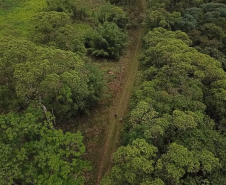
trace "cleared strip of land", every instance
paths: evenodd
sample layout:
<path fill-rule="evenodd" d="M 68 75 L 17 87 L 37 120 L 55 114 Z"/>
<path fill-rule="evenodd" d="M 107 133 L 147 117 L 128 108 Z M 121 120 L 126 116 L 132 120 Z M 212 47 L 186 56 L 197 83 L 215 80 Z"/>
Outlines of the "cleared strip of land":
<path fill-rule="evenodd" d="M 139 64 L 138 57 L 140 53 L 142 46 L 142 38 L 144 31 L 144 29 L 140 24 L 139 27 L 134 34 L 134 39 L 135 43 L 134 47 L 130 47 L 132 48 L 126 52 L 128 53 L 122 58 L 120 62 L 124 64 L 124 60 L 129 61 L 125 66 L 126 66 L 126 75 L 124 81 L 123 79 L 124 83 L 122 86 L 122 93 L 118 94 L 115 98 L 114 112 L 109 112 L 108 119 L 108 128 L 105 140 L 106 141 L 104 145 L 100 159 L 98 174 L 96 185 L 99 185 L 101 179 L 104 175 L 106 173 L 110 171 L 112 165 L 112 161 L 113 153 L 117 150 L 118 144 L 119 139 L 120 141 L 120 133 L 123 123 L 120 119 L 125 117 L 127 113 L 129 101 L 134 84 L 137 70 L 138 70 Z M 143 13 L 145 10 L 145 0 L 142 0 L 141 3 Z M 117 118 L 114 118 L 114 114 L 117 114 Z"/>

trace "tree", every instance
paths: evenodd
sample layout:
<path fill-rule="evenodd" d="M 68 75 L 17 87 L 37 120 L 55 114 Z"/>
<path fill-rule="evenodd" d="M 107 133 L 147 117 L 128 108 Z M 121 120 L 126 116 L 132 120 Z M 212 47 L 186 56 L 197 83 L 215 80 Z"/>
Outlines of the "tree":
<path fill-rule="evenodd" d="M 194 29 L 196 29 L 197 25 L 198 27 L 198 22 L 196 18 L 195 19 L 192 15 L 188 14 L 185 14 L 181 19 L 177 21 L 176 28 L 188 32 Z"/>
<path fill-rule="evenodd" d="M 53 43 L 58 30 L 59 29 L 68 25 L 71 23 L 70 18 L 66 13 L 60 12 L 50 11 L 52 12 L 38 12 L 32 19 L 32 21 L 34 25 L 34 29 L 32 35 L 32 40 L 39 43 L 46 44 L 52 41 Z"/>
<path fill-rule="evenodd" d="M 128 18 L 126 14 L 123 10 L 122 8 L 108 4 L 103 6 L 102 6 L 97 14 L 97 21 L 101 23 L 102 24 L 104 24 L 104 22 L 111 22 L 116 24 L 119 28 L 124 29 L 126 26 L 128 22 Z"/>
<path fill-rule="evenodd" d="M 1 83 L 3 88 L 1 96 L 7 92 L 10 96 L 16 98 L 12 100 L 11 106 L 14 109 L 22 111 L 26 110 L 30 103 L 36 102 L 39 106 L 43 106 L 48 110 L 54 113 L 55 116 L 61 121 L 63 117 L 66 119 L 72 115 L 76 115 L 78 112 L 85 111 L 88 107 L 92 106 L 100 99 L 102 91 L 104 87 L 103 79 L 103 75 L 99 68 L 95 67 L 90 67 L 91 64 L 85 64 L 81 58 L 73 53 L 64 51 L 58 49 L 37 47 L 33 43 L 22 40 L 17 40 L 10 38 L 1 37 L 0 40 L 0 45 L 1 51 L 0 56 L 1 60 L 0 69 Z"/>
<path fill-rule="evenodd" d="M 226 57 L 223 52 L 219 50 L 219 49 L 212 46 L 207 46 L 203 48 L 202 48 L 199 46 L 194 47 L 200 52 L 208 55 L 217 60 L 221 63 L 224 70 L 226 69 Z"/>
<path fill-rule="evenodd" d="M 114 155 L 114 162 L 115 166 L 112 168 L 111 173 L 109 176 L 107 176 L 102 180 L 101 185 L 107 185 L 116 184 L 120 185 L 127 184 L 127 183 L 137 185 L 143 183 L 147 183 L 147 181 L 151 181 L 150 182 L 154 181 L 151 176 L 154 170 L 154 166 L 157 150 L 157 148 L 152 145 L 147 144 L 144 139 L 136 139 L 138 140 L 134 140 L 132 144 L 125 147 L 124 146 L 120 147 Z M 161 182 L 160 178 L 159 180 L 154 180 L 159 182 Z"/>
<path fill-rule="evenodd" d="M 164 9 L 157 9 L 159 10 L 150 11 L 147 16 L 146 22 L 147 26 L 151 28 L 152 29 L 156 27 L 162 27 L 166 29 L 169 29 L 170 27 L 170 25 L 167 19 L 170 15 L 168 14 L 171 14 Z"/>
<path fill-rule="evenodd" d="M 186 150 L 188 149 L 184 147 L 175 143 L 172 143 L 169 147 L 167 154 L 163 154 L 159 160 L 158 159 L 157 165 L 156 167 L 161 178 L 168 182 L 170 184 L 180 184 L 180 180 L 185 174 L 186 173 L 196 173 L 201 170 L 204 173 L 210 173 L 214 168 L 218 168 L 220 166 L 219 163 L 219 159 L 215 158 L 213 154 L 210 152 L 206 150 L 201 151 L 199 152 Z"/>
<path fill-rule="evenodd" d="M 112 58 L 119 59 L 120 56 L 122 52 L 123 47 L 125 46 L 125 42 L 126 36 L 120 28 L 114 23 L 103 22 L 105 23 L 103 25 L 99 25 L 96 30 L 93 31 L 93 33 L 88 33 L 86 39 L 88 50 L 91 54 L 97 57 L 107 57 Z"/>
<path fill-rule="evenodd" d="M 160 146 L 164 140 L 165 136 L 165 133 L 168 128 L 170 124 L 167 119 L 167 117 L 158 118 L 158 112 L 157 112 L 153 109 L 151 105 L 144 101 L 140 101 L 135 108 L 131 110 L 130 116 L 127 133 L 124 134 L 124 143 L 126 140 L 125 144 L 132 143 L 132 141 L 138 138 L 143 139 L 143 137 L 147 141 L 152 141 L 152 142 L 156 147 L 161 148 Z"/>
<path fill-rule="evenodd" d="M 54 129 L 51 122 L 39 123 L 37 117 L 30 113 L 26 113 L 25 115 L 19 115 L 12 113 L 0 116 L 0 151 L 1 149 L 0 157 L 0 180 L 1 184 L 44 184 L 48 185 L 55 184 L 64 185 L 84 184 L 84 180 L 82 173 L 90 168 L 88 161 L 80 160 L 85 151 L 85 147 L 82 141 L 83 138 L 79 132 L 73 134 L 68 132 L 64 134 L 62 130 Z"/>
<path fill-rule="evenodd" d="M 221 68 L 221 64 L 217 61 L 207 55 L 203 55 L 193 48 L 189 47 L 190 40 L 186 34 L 180 31 L 168 31 L 162 28 L 155 28 L 147 34 L 144 40 L 144 51 L 140 58 L 142 62 L 141 70 L 135 91 L 132 99 L 131 110 L 127 125 L 124 131 L 124 144 L 128 146 L 136 139 L 145 139 L 147 143 L 158 148 L 158 159 L 151 177 L 154 178 L 159 178 L 165 183 L 170 185 L 179 184 L 200 184 L 203 182 L 207 182 L 220 184 L 224 181 L 225 171 L 222 167 L 225 162 L 224 157 L 225 145 L 223 144 L 224 136 L 215 130 L 216 125 L 218 130 L 225 131 L 225 107 L 224 92 L 225 86 L 224 81 L 225 77 L 225 73 Z M 221 121 L 217 120 L 220 116 Z M 216 122 L 210 119 L 214 118 Z"/>
<path fill-rule="evenodd" d="M 144 43 L 146 50 L 157 45 L 160 42 L 162 42 L 166 40 L 167 39 L 175 39 L 182 40 L 186 45 L 190 45 L 191 44 L 191 40 L 190 40 L 188 35 L 186 33 L 179 30 L 175 31 L 168 31 L 165 29 L 160 27 L 158 28 L 154 28 L 151 32 L 150 30 L 144 38 Z"/>
<path fill-rule="evenodd" d="M 34 27 L 31 33 L 31 40 L 36 43 L 43 45 L 53 46 L 53 47 L 78 53 L 78 54 L 83 55 L 87 52 L 83 44 L 80 40 L 82 40 L 76 35 L 76 31 L 72 26 L 70 18 L 67 14 L 63 12 L 58 12 L 52 11 L 50 12 L 40 12 L 35 15 L 32 19 L 32 24 L 33 22 Z"/>
<path fill-rule="evenodd" d="M 141 70 L 139 74 L 131 104 L 131 110 L 123 135 L 123 146 L 119 148 L 115 155 L 119 156 L 110 174 L 103 179 L 103 185 L 108 184 L 112 185 L 117 184 L 166 184 L 171 185 L 224 184 L 226 173 L 225 169 L 226 159 L 225 155 L 226 147 L 225 141 L 226 115 L 225 97 L 226 97 L 225 85 L 226 74 L 222 67 L 221 63 L 210 56 L 198 52 L 196 48 L 205 53 L 209 53 L 223 60 L 225 39 L 225 15 L 224 5 L 217 4 L 200 6 L 204 1 L 183 1 L 172 0 L 171 6 L 167 6 L 167 1 L 163 0 L 149 2 L 157 5 L 151 7 L 148 12 L 150 24 L 152 29 L 144 38 L 144 50 L 140 56 L 141 66 Z M 147 167 L 149 170 L 149 174 L 145 174 L 142 167 L 145 166 L 137 162 L 139 167 L 135 168 L 132 164 L 134 151 L 139 154 L 137 150 L 141 152 L 144 150 L 139 148 L 133 149 L 134 141 L 140 141 L 144 139 L 151 146 L 157 147 L 156 155 L 151 159 L 155 165 Z M 162 27 L 169 29 L 178 26 L 180 21 L 182 29 L 187 29 L 189 35 L 179 30 L 175 31 L 168 31 Z M 182 19 L 177 12 L 173 17 L 170 12 L 174 11 L 179 8 L 182 16 Z M 183 12 L 188 7 L 192 7 L 195 3 L 200 8 L 190 8 Z M 210 52 L 213 47 L 217 49 Z M 173 18 L 171 23 L 169 17 Z M 197 48 L 189 47 L 191 45 Z M 160 28 L 153 28 L 156 26 Z"/>

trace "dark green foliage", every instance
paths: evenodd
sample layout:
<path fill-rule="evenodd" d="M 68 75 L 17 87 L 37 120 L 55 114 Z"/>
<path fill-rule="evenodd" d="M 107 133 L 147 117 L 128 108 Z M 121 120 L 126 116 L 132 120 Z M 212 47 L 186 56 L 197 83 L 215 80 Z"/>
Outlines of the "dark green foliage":
<path fill-rule="evenodd" d="M 99 57 L 105 57 L 119 59 L 120 56 L 122 52 L 123 47 L 125 46 L 125 42 L 126 36 L 120 28 L 114 23 L 104 22 L 103 25 L 99 25 L 96 29 L 91 32 L 87 34 L 86 41 L 86 46 L 91 54 L 92 55 Z"/>
<path fill-rule="evenodd" d="M 182 19 L 178 20 L 177 24 L 177 28 L 183 28 L 181 29 L 186 31 L 187 31 L 187 32 L 192 30 L 196 28 L 198 24 L 197 19 L 195 19 L 192 15 L 188 14 L 185 14 L 185 15 Z"/>
<path fill-rule="evenodd" d="M 138 1 L 136 0 L 107 0 L 112 4 L 118 4 L 127 5 L 131 5 L 135 3 L 136 2 Z"/>
<path fill-rule="evenodd" d="M 53 42 L 54 42 L 55 36 L 57 33 L 58 29 L 63 28 L 67 25 L 69 25 L 71 21 L 70 20 L 69 16 L 65 13 L 52 11 L 53 12 L 40 12 L 35 15 L 32 20 L 32 21 L 34 25 L 34 33 L 32 34 L 33 38 L 32 40 L 39 43 L 46 44 L 52 41 Z"/>
<path fill-rule="evenodd" d="M 225 55 L 226 53 L 224 48 L 225 46 L 225 42 L 226 34 L 225 29 L 226 19 L 226 5 L 221 3 L 208 3 L 204 4 L 198 8 L 195 7 L 186 9 L 183 13 L 184 15 L 175 23 L 175 28 L 188 32 L 188 34 L 193 41 L 193 45 L 200 51 L 204 53 L 211 53 L 211 56 L 221 61 L 224 68 L 225 64 L 224 59 L 225 57 L 221 54 Z M 207 52 L 207 48 L 212 48 L 212 52 L 208 51 Z"/>
<path fill-rule="evenodd" d="M 83 2 L 80 0 L 47 0 L 47 10 L 50 11 L 64 12 L 71 16 L 71 17 L 75 19 L 77 18 L 81 18 L 87 15 L 85 7 L 82 6 Z"/>
<path fill-rule="evenodd" d="M 206 3 L 208 4 L 203 4 L 201 7 L 202 9 L 205 13 L 210 12 L 212 12 L 222 8 L 225 9 L 226 7 L 226 5 L 225 5 L 221 3 Z"/>
<path fill-rule="evenodd" d="M 56 0 L 47 0 L 47 2 L 48 10 L 53 11 L 61 12 L 72 13 L 75 8 L 75 4 L 73 0 L 60 0 L 62 1 Z"/>
<path fill-rule="evenodd" d="M 181 13 L 179 12 L 173 12 L 171 13 L 165 9 L 165 5 L 164 3 L 160 4 L 152 4 L 151 2 L 150 7 L 151 5 L 150 11 L 148 11 L 147 15 L 146 20 L 145 20 L 148 27 L 148 28 L 152 29 L 158 27 L 162 27 L 166 29 L 174 29 L 176 23 L 180 20 L 181 16 Z"/>
<path fill-rule="evenodd" d="M 121 1 L 119 0 L 110 0 L 108 1 L 112 4 L 117 4 Z"/>
<path fill-rule="evenodd" d="M 160 180 L 155 184 L 180 185 L 215 184 L 219 185 L 225 183 L 226 172 L 225 167 L 226 139 L 225 135 L 226 127 L 226 84 L 225 61 L 226 49 L 225 51 L 226 38 L 225 25 L 226 5 L 215 1 L 189 1 L 185 0 L 179 1 L 155 0 L 157 1 L 149 1 L 149 7 L 146 20 L 147 26 L 151 29 L 144 38 L 144 50 L 140 57 L 141 65 L 141 69 L 135 90 L 132 98 L 131 109 L 127 124 L 124 130 L 123 144 L 127 146 L 120 147 L 115 154 L 132 145 L 134 141 L 145 139 L 148 144 L 157 148 L 158 154 L 152 158 L 156 165 L 148 167 L 149 170 L 148 175 L 139 171 L 126 163 L 128 158 L 132 161 L 140 161 L 140 157 L 131 155 L 131 150 L 127 150 L 125 155 L 131 156 L 123 158 L 121 167 L 116 160 L 111 173 L 103 179 L 103 184 L 153 184 L 154 180 Z M 137 180 L 133 180 L 127 178 L 127 174 Z M 176 31 L 166 31 L 168 30 L 178 30 Z"/>
<path fill-rule="evenodd" d="M 203 0 L 180 0 L 182 1 L 174 0 L 170 0 L 171 3 L 170 4 L 169 9 L 172 9 L 177 11 L 182 12 L 187 8 L 189 8 L 195 6 L 199 6 L 205 3 L 204 2 Z"/>
<path fill-rule="evenodd" d="M 35 184 L 52 185 L 56 184 L 67 185 L 80 185 L 84 184 L 83 171 L 90 169 L 89 163 L 81 159 L 81 158 L 85 151 L 85 147 L 82 141 L 83 138 L 79 132 L 73 134 L 68 132 L 64 134 L 62 130 L 54 129 L 51 122 L 39 123 L 36 117 L 30 113 L 20 116 L 15 114 L 1 115 L 0 120 L 0 184 Z"/>
<path fill-rule="evenodd" d="M 79 54 L 83 55 L 87 52 L 84 46 L 79 39 L 80 38 L 76 35 L 76 31 L 71 24 L 71 22 L 70 18 L 66 13 L 62 12 L 56 12 L 52 11 L 50 12 L 40 12 L 35 15 L 32 19 L 32 22 L 34 26 L 34 28 L 31 34 L 31 40 L 39 44 L 51 46 L 61 49 L 75 52 Z"/>
<path fill-rule="evenodd" d="M 101 7 L 101 8 L 97 14 L 97 21 L 101 23 L 102 24 L 104 24 L 104 22 L 110 22 L 114 23 L 120 28 L 124 29 L 126 26 L 128 22 L 128 18 L 126 14 L 122 9 L 122 8 L 108 4 L 106 5 Z"/>
<path fill-rule="evenodd" d="M 97 104 L 96 103 L 100 101 L 101 95 L 105 86 L 104 82 L 103 81 L 103 73 L 97 65 L 87 63 L 86 68 L 88 72 L 88 79 L 89 79 L 88 83 L 89 95 L 87 99 L 87 105 L 88 107 L 92 107 Z"/>

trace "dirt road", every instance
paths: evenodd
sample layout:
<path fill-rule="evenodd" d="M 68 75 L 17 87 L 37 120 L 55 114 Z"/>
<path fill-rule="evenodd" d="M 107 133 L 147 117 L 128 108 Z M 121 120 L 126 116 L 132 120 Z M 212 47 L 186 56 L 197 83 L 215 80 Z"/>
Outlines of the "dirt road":
<path fill-rule="evenodd" d="M 114 112 L 110 112 L 109 114 L 109 118 L 108 122 L 109 124 L 108 128 L 108 132 L 106 135 L 106 143 L 105 141 L 103 152 L 102 150 L 101 160 L 99 164 L 98 176 L 97 178 L 96 185 L 99 185 L 101 179 L 104 175 L 106 173 L 110 171 L 112 165 L 112 161 L 113 153 L 117 150 L 118 146 L 118 142 L 120 138 L 120 132 L 123 125 L 123 121 L 121 121 L 121 118 L 123 118 L 127 115 L 128 106 L 135 80 L 136 74 L 137 71 L 139 66 L 139 62 L 137 58 L 139 56 L 142 46 L 142 38 L 144 31 L 144 29 L 140 24 L 134 34 L 134 41 L 135 45 L 131 49 L 127 51 L 127 54 L 119 61 L 123 64 L 126 60 L 128 64 L 124 64 L 127 72 L 124 78 L 124 83 L 122 86 L 122 92 L 115 97 L 115 102 Z M 141 5 L 142 13 L 144 13 L 145 9 L 145 0 L 141 0 Z M 117 113 L 117 117 L 113 116 Z"/>

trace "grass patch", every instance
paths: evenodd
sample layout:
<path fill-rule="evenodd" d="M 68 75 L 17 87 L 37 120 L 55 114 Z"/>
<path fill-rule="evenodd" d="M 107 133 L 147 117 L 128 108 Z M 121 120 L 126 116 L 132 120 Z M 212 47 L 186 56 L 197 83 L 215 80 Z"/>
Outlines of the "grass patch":
<path fill-rule="evenodd" d="M 0 35 L 7 36 L 11 35 L 16 37 L 20 37 L 27 38 L 30 30 L 31 30 L 32 26 L 31 19 L 34 15 L 36 13 L 44 10 L 47 6 L 46 0 L 20 0 L 22 1 L 14 0 L 7 0 L 3 2 L 0 2 Z M 104 0 L 88 0 L 77 4 L 79 8 L 83 8 L 87 11 L 88 17 L 89 17 L 91 18 L 95 16 L 95 12 L 99 9 L 100 6 L 106 3 Z M 91 29 L 89 19 L 82 21 L 81 20 L 78 24 L 77 22 L 73 25 L 76 29 L 76 35 L 77 33 L 79 37 L 80 36 L 84 35 L 87 31 Z M 92 19 L 91 22 L 93 22 Z"/>
<path fill-rule="evenodd" d="M 0 35 L 4 35 L 6 36 L 10 35 L 18 37 L 27 37 L 27 36 L 32 25 L 31 26 L 30 20 L 31 18 L 35 13 L 40 11 L 44 9 L 47 5 L 45 0 L 26 0 L 22 1 L 10 0 L 12 1 L 8 0 L 0 6 Z"/>

